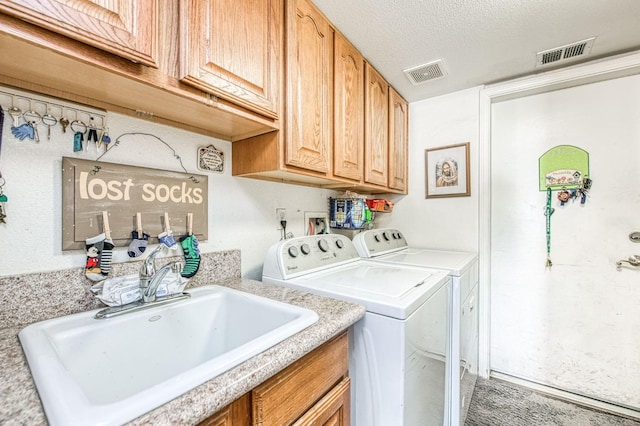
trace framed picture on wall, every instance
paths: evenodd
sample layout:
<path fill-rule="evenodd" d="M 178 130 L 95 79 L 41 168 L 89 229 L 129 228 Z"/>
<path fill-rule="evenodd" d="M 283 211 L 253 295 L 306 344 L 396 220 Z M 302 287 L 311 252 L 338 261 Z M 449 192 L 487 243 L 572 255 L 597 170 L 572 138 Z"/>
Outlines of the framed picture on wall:
<path fill-rule="evenodd" d="M 469 150 L 470 142 L 465 143 L 427 149 L 426 148 L 425 152 L 426 198 L 435 198 L 465 196 L 470 196 Z"/>

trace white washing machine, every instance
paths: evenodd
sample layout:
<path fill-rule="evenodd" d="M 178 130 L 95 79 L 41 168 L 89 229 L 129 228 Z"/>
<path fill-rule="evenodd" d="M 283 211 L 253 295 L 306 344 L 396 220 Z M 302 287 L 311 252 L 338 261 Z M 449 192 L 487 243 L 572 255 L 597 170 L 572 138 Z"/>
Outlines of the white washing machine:
<path fill-rule="evenodd" d="M 409 247 L 404 235 L 398 229 L 387 228 L 364 231 L 354 236 L 353 242 L 361 257 L 387 264 L 420 266 L 447 270 L 452 278 L 452 333 L 459 336 L 452 346 L 452 359 L 459 361 L 452 363 L 452 377 L 450 417 L 452 426 L 464 425 L 477 377 L 478 347 L 478 312 L 476 307 L 478 296 L 478 262 L 476 253 L 438 250 L 423 248 Z M 454 366 L 459 365 L 459 369 Z"/>
<path fill-rule="evenodd" d="M 387 265 L 360 258 L 351 240 L 343 235 L 326 234 L 289 239 L 279 242 L 270 248 L 265 259 L 262 280 L 266 282 L 361 304 L 366 307 L 365 316 L 354 325 L 350 333 L 351 423 L 355 426 L 433 426 L 449 425 L 450 359 L 450 328 L 451 280 L 446 271 L 419 267 Z"/>

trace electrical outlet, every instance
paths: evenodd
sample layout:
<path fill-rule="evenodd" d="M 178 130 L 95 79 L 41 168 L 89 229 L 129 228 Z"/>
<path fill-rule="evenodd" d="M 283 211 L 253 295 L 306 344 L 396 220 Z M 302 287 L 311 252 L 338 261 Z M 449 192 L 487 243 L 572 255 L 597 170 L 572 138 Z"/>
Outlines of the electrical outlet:
<path fill-rule="evenodd" d="M 277 221 L 276 225 L 276 229 L 278 230 L 282 230 L 283 228 L 281 222 L 281 221 L 286 220 L 286 209 L 284 208 L 276 208 L 276 221 Z"/>

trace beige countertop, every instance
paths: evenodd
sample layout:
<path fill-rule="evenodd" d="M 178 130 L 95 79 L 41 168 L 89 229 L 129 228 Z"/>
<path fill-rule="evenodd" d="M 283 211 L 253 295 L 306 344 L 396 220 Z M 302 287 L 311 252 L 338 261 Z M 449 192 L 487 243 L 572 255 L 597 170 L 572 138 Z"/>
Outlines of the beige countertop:
<path fill-rule="evenodd" d="M 311 326 L 223 374 L 213 378 L 188 392 L 132 421 L 130 425 L 189 425 L 198 423 L 344 330 L 364 316 L 365 310 L 363 306 L 336 300 L 252 280 L 237 278 L 228 279 L 209 283 L 224 286 L 310 309 L 318 314 L 319 320 Z M 42 425 L 48 423 L 18 337 L 18 333 L 26 324 L 17 325 L 5 324 L 0 330 L 0 425 Z M 205 284 L 201 282 L 186 288 Z"/>

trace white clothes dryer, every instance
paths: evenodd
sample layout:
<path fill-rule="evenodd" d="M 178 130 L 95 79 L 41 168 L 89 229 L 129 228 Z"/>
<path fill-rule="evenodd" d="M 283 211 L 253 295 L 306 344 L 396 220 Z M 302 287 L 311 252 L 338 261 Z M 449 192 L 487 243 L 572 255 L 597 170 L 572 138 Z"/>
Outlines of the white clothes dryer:
<path fill-rule="evenodd" d="M 351 424 L 355 426 L 378 426 L 401 425 L 408 426 L 449 425 L 448 399 L 450 383 L 450 326 L 451 280 L 446 271 L 421 267 L 386 265 L 360 258 L 351 240 L 340 234 L 323 234 L 280 241 L 269 249 L 264 264 L 262 281 L 361 304 L 366 308 L 365 316 L 352 327 L 350 334 Z"/>
<path fill-rule="evenodd" d="M 389 264 L 435 268 L 447 270 L 452 279 L 452 333 L 455 337 L 452 346 L 452 359 L 457 360 L 452 363 L 452 377 L 450 417 L 452 426 L 464 425 L 477 377 L 478 347 L 478 312 L 476 307 L 478 296 L 478 257 L 476 253 L 428 249 L 409 246 L 404 234 L 397 229 L 385 228 L 364 231 L 354 236 L 353 242 L 360 256 L 369 260 Z M 459 365 L 459 369 L 454 366 Z"/>

